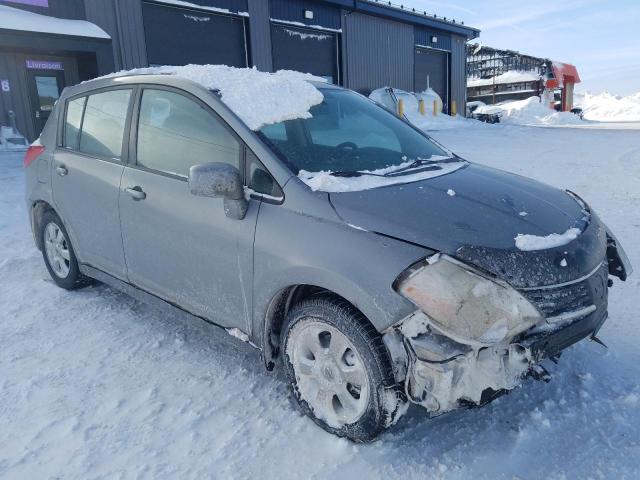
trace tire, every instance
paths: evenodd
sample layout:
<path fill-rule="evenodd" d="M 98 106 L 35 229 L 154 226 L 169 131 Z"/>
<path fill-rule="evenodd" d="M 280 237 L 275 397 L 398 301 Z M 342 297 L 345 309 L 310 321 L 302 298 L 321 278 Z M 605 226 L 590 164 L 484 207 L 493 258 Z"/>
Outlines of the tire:
<path fill-rule="evenodd" d="M 338 436 L 348 438 L 356 442 L 367 442 L 372 440 L 393 423 L 400 408 L 404 403 L 399 387 L 395 381 L 389 354 L 380 335 L 361 313 L 347 302 L 327 294 L 321 294 L 302 301 L 291 309 L 287 316 L 282 333 L 283 359 L 285 372 L 291 387 L 293 397 L 301 410 L 323 429 Z M 339 353 L 346 347 L 344 354 Z"/>
<path fill-rule="evenodd" d="M 67 290 L 72 290 L 84 287 L 91 283 L 91 279 L 81 274 L 79 268 L 73 247 L 63 223 L 55 212 L 50 209 L 44 212 L 39 223 L 39 233 L 45 265 L 52 279 L 58 286 Z M 60 240 L 55 242 L 50 242 L 52 234 L 48 233 L 47 229 L 59 233 L 53 237 Z M 60 245 L 60 249 L 55 246 Z"/>

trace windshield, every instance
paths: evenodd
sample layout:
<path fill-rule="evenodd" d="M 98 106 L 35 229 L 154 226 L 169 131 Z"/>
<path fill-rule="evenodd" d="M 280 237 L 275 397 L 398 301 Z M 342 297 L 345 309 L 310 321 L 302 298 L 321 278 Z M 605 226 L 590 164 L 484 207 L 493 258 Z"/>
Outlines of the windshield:
<path fill-rule="evenodd" d="M 423 164 L 450 158 L 451 154 L 445 151 L 424 135 L 373 102 L 351 91 L 338 89 L 321 89 L 325 100 L 310 109 L 311 118 L 290 120 L 263 127 L 260 132 L 270 147 L 284 159 L 297 174 L 301 171 L 314 172 L 329 171 L 341 174 L 372 172 L 383 174 L 410 170 Z"/>

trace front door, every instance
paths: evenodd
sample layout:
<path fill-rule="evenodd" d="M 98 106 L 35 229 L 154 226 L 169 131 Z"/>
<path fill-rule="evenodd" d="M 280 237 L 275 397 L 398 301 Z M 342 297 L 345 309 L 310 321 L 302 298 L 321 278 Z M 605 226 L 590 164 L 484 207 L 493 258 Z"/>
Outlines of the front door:
<path fill-rule="evenodd" d="M 191 195 L 187 179 L 191 165 L 212 162 L 224 162 L 240 168 L 242 151 L 240 142 L 213 112 L 194 98 L 173 90 L 150 88 L 143 91 L 138 112 L 135 164 L 126 167 L 122 178 L 119 204 L 128 278 L 131 283 L 195 314 L 209 319 L 222 326 L 239 328 L 248 333 L 251 299 L 253 244 L 259 203 L 252 199 L 245 219 L 240 220 L 227 218 L 222 199 L 199 197 Z"/>
<path fill-rule="evenodd" d="M 36 135 L 40 134 L 48 118 L 65 85 L 64 74 L 63 70 L 49 70 L 27 69 L 27 82 L 30 94 L 30 102 L 34 123 Z"/>

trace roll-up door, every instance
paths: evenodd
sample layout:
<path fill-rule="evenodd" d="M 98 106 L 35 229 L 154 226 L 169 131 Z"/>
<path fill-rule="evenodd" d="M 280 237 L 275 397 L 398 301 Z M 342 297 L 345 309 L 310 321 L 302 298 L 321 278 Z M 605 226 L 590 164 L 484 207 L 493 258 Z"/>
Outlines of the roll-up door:
<path fill-rule="evenodd" d="M 216 14 L 203 11 L 143 2 L 143 17 L 148 61 L 150 65 L 221 64 L 238 67 L 246 67 L 248 63 L 246 46 L 245 19 L 239 16 Z"/>
<path fill-rule="evenodd" d="M 272 24 L 272 51 L 274 71 L 285 69 L 300 71 L 323 77 L 333 83 L 339 83 L 338 56 L 338 41 L 336 33 L 324 31 L 293 27 L 286 25 Z"/>
<path fill-rule="evenodd" d="M 414 78 L 414 92 L 421 92 L 430 87 L 440 96 L 443 102 L 445 111 L 448 111 L 449 96 L 448 73 L 448 53 L 437 50 L 422 48 L 415 48 Z"/>

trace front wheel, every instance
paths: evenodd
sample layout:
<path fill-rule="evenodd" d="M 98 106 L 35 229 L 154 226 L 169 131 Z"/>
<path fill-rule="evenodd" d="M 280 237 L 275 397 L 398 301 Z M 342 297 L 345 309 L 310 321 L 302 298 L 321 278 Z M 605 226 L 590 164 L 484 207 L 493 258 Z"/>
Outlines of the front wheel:
<path fill-rule="evenodd" d="M 371 441 L 392 423 L 403 403 L 395 381 L 389 355 L 380 335 L 361 313 L 346 302 L 328 295 L 319 295 L 303 301 L 290 311 L 282 334 L 285 370 L 295 399 L 302 411 L 321 427 L 331 433 L 359 442 Z"/>

